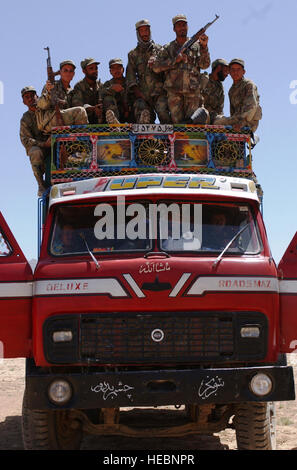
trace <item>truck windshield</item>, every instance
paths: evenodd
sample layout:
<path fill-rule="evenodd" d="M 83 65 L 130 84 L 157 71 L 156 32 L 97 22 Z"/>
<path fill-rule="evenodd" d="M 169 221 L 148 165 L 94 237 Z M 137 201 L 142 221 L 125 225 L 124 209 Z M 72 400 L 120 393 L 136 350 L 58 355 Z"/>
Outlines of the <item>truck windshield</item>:
<path fill-rule="evenodd" d="M 240 229 L 247 225 L 247 227 L 228 248 L 227 253 L 245 254 L 254 254 L 259 253 L 262 247 L 255 220 L 248 204 L 195 202 L 184 202 L 177 203 L 163 200 L 152 203 L 146 202 L 128 203 L 124 201 L 95 204 L 79 204 L 60 206 L 56 208 L 50 242 L 50 253 L 55 256 L 60 256 L 74 254 L 84 254 L 88 252 L 87 245 L 92 254 L 106 254 L 116 252 L 141 252 L 157 249 L 168 252 L 194 252 L 198 253 L 221 252 Z"/>
<path fill-rule="evenodd" d="M 93 204 L 79 204 L 75 205 L 58 207 L 55 213 L 52 234 L 50 242 L 50 253 L 56 256 L 75 254 L 84 254 L 88 253 L 88 248 L 94 254 L 104 254 L 116 252 L 147 251 L 151 249 L 152 241 L 148 234 L 148 205 L 145 203 L 138 205 L 144 209 L 138 216 L 136 221 L 132 214 L 127 214 L 126 205 L 121 203 L 117 204 L 113 203 Z M 129 228 L 130 221 L 130 230 L 127 231 L 127 227 Z"/>
<path fill-rule="evenodd" d="M 259 253 L 262 247 L 255 220 L 248 204 L 222 203 L 194 203 L 192 204 L 179 204 L 180 211 L 172 211 L 172 215 L 169 214 L 168 223 L 164 222 L 165 231 L 168 224 L 168 232 L 162 237 L 162 215 L 160 219 L 160 248 L 165 251 L 190 251 L 209 252 L 221 252 L 232 239 L 243 227 L 248 226 L 228 248 L 227 253 L 239 253 L 254 254 Z"/>

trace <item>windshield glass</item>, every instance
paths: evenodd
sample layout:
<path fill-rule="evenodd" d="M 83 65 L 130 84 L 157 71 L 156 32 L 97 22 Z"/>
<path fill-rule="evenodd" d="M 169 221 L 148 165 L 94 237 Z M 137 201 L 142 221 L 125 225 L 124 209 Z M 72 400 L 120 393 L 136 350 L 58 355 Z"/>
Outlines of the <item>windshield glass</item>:
<path fill-rule="evenodd" d="M 75 205 L 58 207 L 55 213 L 52 234 L 50 242 L 50 253 L 56 256 L 74 254 L 83 254 L 88 253 L 88 249 L 95 254 L 102 254 L 115 252 L 140 251 L 146 251 L 150 250 L 152 242 L 148 233 L 148 207 L 146 203 L 139 205 L 142 209 L 136 220 L 132 208 L 131 214 L 127 213 L 127 209 L 123 201 L 116 203 L 92 204 L 79 204 Z M 128 225 L 129 231 L 126 230 Z"/>
<path fill-rule="evenodd" d="M 231 240 L 243 227 L 248 226 L 236 239 L 228 249 L 227 253 L 244 254 L 255 254 L 260 252 L 262 247 L 255 221 L 251 209 L 248 204 L 223 203 L 206 203 L 159 201 L 152 203 L 146 202 L 129 203 L 122 197 L 110 203 L 65 205 L 56 208 L 49 248 L 52 255 L 59 256 L 74 254 L 87 254 L 89 249 L 93 254 L 105 254 L 117 252 L 145 252 L 158 249 L 167 252 L 194 252 L 198 253 L 221 252 Z"/>
<path fill-rule="evenodd" d="M 162 215 L 160 218 L 160 234 L 161 232 L 160 248 L 166 251 L 181 251 L 218 252 L 222 251 L 235 235 L 245 226 L 247 227 L 232 244 L 227 251 L 227 253 L 236 253 L 257 254 L 261 249 L 261 245 L 259 236 L 251 210 L 248 204 L 229 204 L 225 203 L 220 204 L 208 203 L 198 204 L 192 203 L 190 209 L 187 208 L 188 204 L 179 204 L 180 210 L 175 212 L 169 213 L 168 220 L 168 234 L 162 235 Z M 189 215 L 183 217 L 183 213 Z M 166 221 L 163 226 L 166 227 Z M 186 211 L 183 207 L 186 206 Z"/>

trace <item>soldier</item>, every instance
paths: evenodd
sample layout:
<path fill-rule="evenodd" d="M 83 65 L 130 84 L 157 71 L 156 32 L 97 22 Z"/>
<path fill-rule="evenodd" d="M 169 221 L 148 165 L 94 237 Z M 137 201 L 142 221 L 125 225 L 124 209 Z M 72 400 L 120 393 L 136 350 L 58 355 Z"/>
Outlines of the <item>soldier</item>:
<path fill-rule="evenodd" d="M 208 76 L 207 72 L 203 73 L 201 77 L 201 83 L 200 87 L 204 100 L 204 106 L 208 111 L 210 115 L 210 124 L 214 124 L 213 123 L 217 115 L 221 115 L 223 113 L 224 103 L 224 89 L 222 83 L 226 78 L 229 74 L 229 65 L 225 59 L 216 59 L 212 64 L 212 71 Z"/>
<path fill-rule="evenodd" d="M 245 65 L 243 59 L 233 59 L 229 65 L 229 69 L 231 77 L 233 80 L 233 84 L 229 90 L 230 110 L 230 117 L 218 116 L 215 120 L 214 124 L 227 125 L 231 125 L 234 129 L 238 131 L 243 127 L 249 127 L 253 133 L 255 132 L 258 126 L 259 121 L 262 117 L 262 110 L 259 101 L 259 95 L 256 85 L 251 80 L 244 78 L 245 70 Z"/>
<path fill-rule="evenodd" d="M 46 188 L 43 176 L 45 172 L 45 165 L 46 157 L 50 155 L 50 149 L 51 145 L 50 138 L 40 132 L 37 126 L 36 115 L 36 106 L 38 97 L 35 88 L 31 86 L 26 86 L 21 91 L 23 102 L 29 109 L 23 115 L 20 122 L 20 139 L 26 150 L 27 155 L 29 156 L 33 172 L 38 185 L 38 196 L 42 195 Z"/>
<path fill-rule="evenodd" d="M 70 83 L 75 73 L 75 65 L 71 60 L 67 60 L 60 63 L 60 71 L 61 79 L 52 83 L 48 80 L 37 103 L 36 117 L 37 121 L 38 129 L 45 133 L 49 134 L 51 132 L 51 128 L 60 125 L 60 117 L 57 112 L 55 105 L 56 102 L 60 110 L 61 120 L 63 121 L 62 125 L 83 124 L 88 124 L 88 118 L 85 109 L 82 107 L 71 107 L 72 103 L 72 90 Z"/>
<path fill-rule="evenodd" d="M 103 123 L 102 94 L 102 85 L 99 79 L 98 81 L 98 68 L 99 62 L 92 58 L 87 58 L 81 61 L 81 67 L 85 77 L 75 85 L 72 94 L 72 106 L 83 106 L 86 110 L 90 124 Z"/>
<path fill-rule="evenodd" d="M 155 121 L 155 113 L 157 113 L 160 123 L 171 123 L 166 94 L 163 87 L 164 76 L 154 73 L 148 65 L 148 60 L 159 52 L 162 46 L 155 44 L 151 37 L 150 22 L 147 20 L 140 20 L 135 24 L 138 42 L 137 47 L 129 52 L 128 57 L 128 63 L 126 71 L 126 78 L 128 91 L 133 93 L 134 97 L 134 103 L 133 105 L 135 117 L 137 123 L 150 123 Z"/>
<path fill-rule="evenodd" d="M 176 35 L 176 39 L 163 47 L 158 56 L 150 61 L 150 65 L 154 71 L 158 73 L 165 72 L 165 81 L 164 88 L 166 89 L 168 97 L 168 105 L 173 123 L 183 123 L 188 122 L 195 110 L 203 105 L 203 99 L 199 87 L 201 74 L 199 69 L 205 69 L 209 67 L 210 63 L 210 58 L 208 48 L 208 37 L 204 34 L 199 38 L 199 42 L 195 42 L 185 53 L 178 54 L 179 49 L 188 39 L 187 34 L 188 30 L 187 17 L 181 14 L 176 16 L 172 19 L 173 29 Z"/>
<path fill-rule="evenodd" d="M 106 119 L 108 123 L 131 122 L 130 107 L 130 101 L 127 95 L 126 84 L 126 79 L 124 76 L 124 69 L 122 60 L 119 58 L 114 58 L 109 61 L 109 66 L 110 72 L 113 78 L 105 82 L 103 86 L 104 90 L 104 97 L 103 101 L 106 112 Z"/>

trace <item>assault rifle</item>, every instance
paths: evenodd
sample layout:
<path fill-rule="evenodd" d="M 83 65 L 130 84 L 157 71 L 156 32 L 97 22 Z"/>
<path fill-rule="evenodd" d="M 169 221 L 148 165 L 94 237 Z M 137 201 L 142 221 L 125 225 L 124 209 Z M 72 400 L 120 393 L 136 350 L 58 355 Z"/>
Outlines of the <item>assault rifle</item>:
<path fill-rule="evenodd" d="M 219 17 L 220 16 L 216 15 L 215 19 L 211 22 L 208 23 L 196 33 L 187 41 L 183 44 L 179 50 L 177 55 L 184 52 L 194 44 L 205 32 L 213 23 L 219 19 Z"/>
<path fill-rule="evenodd" d="M 56 94 L 54 87 L 51 93 L 51 100 L 54 107 L 55 107 L 57 122 L 59 126 L 64 126 L 64 122 L 60 111 L 58 96 L 57 98 Z M 51 60 L 49 47 L 45 47 L 44 50 L 47 50 L 48 55 L 47 60 L 47 71 L 48 79 L 53 85 L 55 82 L 55 76 L 60 74 L 60 71 L 54 72 L 51 64 Z"/>
<path fill-rule="evenodd" d="M 60 109 L 59 104 L 59 100 L 54 87 L 51 92 L 51 100 L 52 104 L 55 108 L 55 113 L 57 121 L 58 126 L 65 126 L 64 121 Z M 55 82 L 55 76 L 60 74 L 60 71 L 54 72 L 51 64 L 51 60 L 49 46 L 43 49 L 47 50 L 48 54 L 47 61 L 47 71 L 48 79 L 54 86 Z M 68 159 L 68 155 L 64 144 L 60 144 L 60 169 L 64 169 Z"/>

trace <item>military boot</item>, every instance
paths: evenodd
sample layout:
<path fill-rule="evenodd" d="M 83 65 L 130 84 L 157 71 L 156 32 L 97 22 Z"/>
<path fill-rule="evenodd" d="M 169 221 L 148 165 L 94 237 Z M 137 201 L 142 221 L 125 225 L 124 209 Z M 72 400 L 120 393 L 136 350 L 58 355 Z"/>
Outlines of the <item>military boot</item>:
<path fill-rule="evenodd" d="M 32 164 L 33 173 L 37 182 L 38 186 L 38 192 L 37 194 L 40 198 L 46 189 L 45 181 L 43 179 L 43 170 L 38 167 L 34 165 L 34 167 Z"/>

